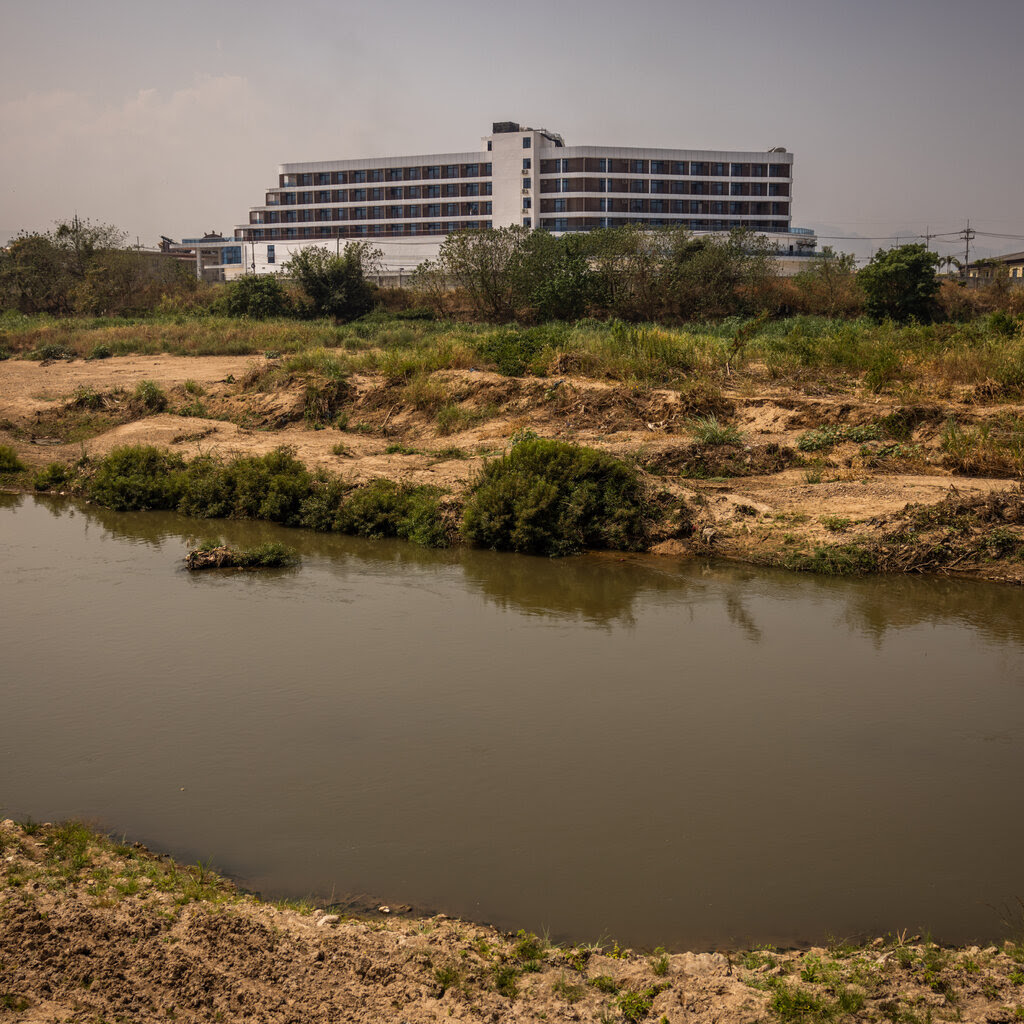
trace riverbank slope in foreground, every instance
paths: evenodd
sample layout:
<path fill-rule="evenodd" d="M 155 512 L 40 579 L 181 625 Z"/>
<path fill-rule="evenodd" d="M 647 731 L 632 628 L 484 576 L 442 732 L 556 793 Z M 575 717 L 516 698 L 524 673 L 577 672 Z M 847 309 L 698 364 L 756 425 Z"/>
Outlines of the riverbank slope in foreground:
<path fill-rule="evenodd" d="M 435 370 L 426 365 L 362 368 L 342 349 L 288 357 L 141 355 L 39 362 L 20 358 L 0 362 L 0 443 L 12 445 L 27 472 L 0 478 L 8 486 L 49 488 L 44 467 L 100 457 L 118 445 L 154 445 L 182 455 L 256 455 L 286 444 L 309 469 L 325 469 L 356 486 L 378 478 L 440 488 L 457 509 L 485 461 L 506 451 L 513 436 L 523 431 L 597 448 L 636 466 L 651 488 L 690 509 L 690 537 L 662 537 L 653 550 L 676 556 L 713 553 L 743 561 L 828 572 L 941 572 L 1024 583 L 1024 495 L 1018 482 L 1024 467 L 1024 405 L 989 385 L 917 382 L 914 389 L 871 390 L 857 376 L 777 380 L 769 366 L 752 362 L 722 382 L 698 377 L 677 389 L 578 375 L 509 377 L 468 364 Z"/>
<path fill-rule="evenodd" d="M 1024 1018 L 1024 944 L 948 949 L 907 936 L 791 952 L 633 953 L 613 945 L 557 947 L 524 932 L 514 936 L 444 917 L 416 918 L 388 915 L 359 919 L 340 912 L 265 903 L 242 893 L 202 865 L 184 867 L 139 847 L 117 843 L 78 825 L 18 825 L 8 819 L 0 824 L 0 1019 L 28 1022 L 122 1020 L 312 1022 L 329 1021 L 688 1021 L 727 1024 L 754 1021 L 931 1021 L 1008 1022 Z"/>

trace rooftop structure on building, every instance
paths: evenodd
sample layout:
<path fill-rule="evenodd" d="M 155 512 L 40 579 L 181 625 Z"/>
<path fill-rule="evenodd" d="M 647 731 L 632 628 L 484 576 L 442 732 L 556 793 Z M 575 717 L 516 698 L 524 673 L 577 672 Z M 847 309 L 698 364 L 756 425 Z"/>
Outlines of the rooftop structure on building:
<path fill-rule="evenodd" d="M 733 151 L 567 145 L 557 132 L 497 121 L 476 151 L 282 164 L 275 184 L 234 233 L 244 250 L 233 271 L 277 271 L 295 249 L 310 245 L 341 247 L 349 241 L 369 241 L 384 252 L 383 265 L 392 272 L 410 270 L 426 259 L 434 259 L 446 235 L 456 231 L 519 225 L 559 234 L 632 224 L 651 227 L 682 226 L 695 233 L 723 233 L 739 227 L 767 236 L 781 256 L 801 257 L 815 252 L 816 239 L 812 231 L 792 227 L 793 155 L 782 147 L 756 151 Z"/>

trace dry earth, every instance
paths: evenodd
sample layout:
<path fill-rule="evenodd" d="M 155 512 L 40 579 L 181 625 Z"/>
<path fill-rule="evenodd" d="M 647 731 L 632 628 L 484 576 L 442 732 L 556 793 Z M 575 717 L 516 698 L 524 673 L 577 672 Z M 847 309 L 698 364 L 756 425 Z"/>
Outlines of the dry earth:
<path fill-rule="evenodd" d="M 965 467 L 953 465 L 939 444 L 949 418 L 969 428 L 1021 419 L 1024 407 L 991 399 L 980 388 L 908 405 L 891 395 L 875 395 L 857 389 L 819 395 L 777 384 L 756 366 L 720 393 L 661 390 L 577 377 L 511 378 L 472 369 L 440 371 L 413 383 L 361 375 L 321 395 L 316 419 L 346 428 L 312 429 L 308 377 L 283 377 L 263 357 L 132 356 L 102 360 L 43 363 L 20 360 L 0 361 L 0 442 L 10 443 L 31 467 L 100 454 L 122 444 L 154 443 L 189 455 L 262 453 L 284 444 L 310 467 L 325 467 L 358 483 L 378 477 L 437 485 L 458 494 L 468 485 L 486 458 L 504 451 L 512 434 L 523 429 L 596 447 L 635 461 L 657 485 L 685 497 L 697 511 L 697 532 L 692 540 L 668 540 L 655 549 L 657 553 L 684 557 L 695 550 L 756 562 L 769 553 L 863 537 L 882 538 L 908 505 L 932 505 L 952 495 L 969 501 L 1018 490 L 1019 465 L 993 457 Z M 901 419 L 902 440 L 842 441 L 819 453 L 799 451 L 797 441 L 808 429 L 864 427 L 894 415 Z M 693 434 L 694 417 L 710 414 L 738 428 L 743 442 L 737 446 L 702 444 Z M 155 416 L 129 408 L 132 389 L 142 380 L 154 380 L 169 396 L 168 410 Z M 1013 582 L 1024 582 L 1024 562 L 976 563 L 958 571 Z M 457 414 L 445 425 L 437 417 L 442 405 Z"/>
<path fill-rule="evenodd" d="M 791 951 L 643 953 L 596 947 L 556 947 L 523 932 L 515 936 L 445 917 L 415 918 L 383 913 L 361 919 L 312 907 L 294 908 L 261 903 L 200 866 L 184 867 L 137 846 L 125 846 L 77 826 L 20 826 L 9 820 L 0 824 L 0 1020 L 31 1022 L 259 1021 L 271 1024 L 349 1021 L 370 1022 L 656 1021 L 730 1024 L 757 1021 L 1011 1022 L 1024 1017 L 1024 945 L 950 950 L 901 935 L 861 945 Z"/>

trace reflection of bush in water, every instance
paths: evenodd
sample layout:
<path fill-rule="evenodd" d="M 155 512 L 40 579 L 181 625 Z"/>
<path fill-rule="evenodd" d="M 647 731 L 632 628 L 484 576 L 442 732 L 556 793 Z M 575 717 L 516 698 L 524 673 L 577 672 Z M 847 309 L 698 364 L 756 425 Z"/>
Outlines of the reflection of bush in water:
<path fill-rule="evenodd" d="M 932 623 L 958 623 L 975 631 L 990 641 L 1024 648 L 1024 594 L 1018 589 L 992 583 L 934 578 L 886 577 L 882 579 L 846 581 L 845 594 L 847 601 L 843 619 L 852 630 L 864 633 L 881 641 L 890 630 Z"/>
<path fill-rule="evenodd" d="M 633 605 L 639 593 L 655 591 L 686 591 L 698 582 L 694 578 L 645 564 L 641 560 L 586 556 L 556 560 L 473 551 L 464 552 L 461 560 L 467 583 L 502 609 L 515 609 L 535 614 L 579 618 L 596 623 L 633 622 Z"/>
<path fill-rule="evenodd" d="M 641 593 L 674 592 L 706 601 L 721 599 L 732 622 L 755 640 L 759 629 L 741 605 L 746 590 L 793 601 L 827 598 L 840 604 L 840 619 L 850 630 L 883 640 L 889 630 L 924 624 L 959 623 L 992 641 L 1024 648 L 1024 594 L 1014 588 L 977 581 L 891 576 L 867 579 L 824 578 L 720 563 L 709 578 L 698 577 L 694 563 L 656 565 L 654 558 L 593 555 L 551 560 L 465 549 L 430 550 L 401 541 L 377 541 L 284 528 L 266 522 L 190 520 L 169 512 L 118 513 L 95 505 L 85 506 L 66 498 L 35 496 L 30 499 L 57 517 L 78 514 L 114 535 L 156 547 L 170 538 L 187 539 L 217 533 L 231 543 L 246 546 L 283 541 L 304 556 L 410 568 L 460 565 L 468 585 L 502 608 L 514 608 L 531 613 L 576 617 L 597 623 L 632 622 L 635 600 Z M 29 499 L 23 494 L 0 494 L 0 508 L 15 508 Z"/>

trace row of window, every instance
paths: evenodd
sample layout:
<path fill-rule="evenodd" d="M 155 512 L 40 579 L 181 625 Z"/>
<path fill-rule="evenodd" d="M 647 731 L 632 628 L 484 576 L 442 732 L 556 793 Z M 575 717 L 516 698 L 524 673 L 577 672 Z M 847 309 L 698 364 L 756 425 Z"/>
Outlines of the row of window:
<path fill-rule="evenodd" d="M 492 173 L 492 164 L 488 162 L 445 165 L 432 165 L 323 172 L 310 172 L 283 174 L 279 176 L 279 186 L 283 188 L 333 185 L 355 183 L 403 181 L 413 181 L 425 179 L 489 177 Z"/>
<path fill-rule="evenodd" d="M 245 228 L 242 233 L 244 241 L 269 241 L 299 239 L 320 239 L 378 237 L 382 238 L 418 235 L 430 235 L 439 236 L 462 230 L 490 229 L 494 224 L 489 220 L 470 221 L 426 222 L 399 224 L 376 223 L 370 224 L 350 224 L 339 226 L 268 228 Z"/>
<path fill-rule="evenodd" d="M 485 202 L 471 201 L 470 202 L 381 206 L 333 207 L 312 209 L 276 211 L 251 211 L 250 224 L 296 223 L 330 220 L 394 219 L 451 216 L 475 216 L 492 214 L 492 202 Z"/>
<path fill-rule="evenodd" d="M 790 204 L 783 202 L 755 202 L 641 199 L 602 199 L 541 199 L 541 212 L 561 213 L 575 211 L 614 212 L 642 212 L 679 214 L 692 213 L 768 216 L 788 216 Z M 529 208 L 529 204 L 524 201 L 523 208 Z"/>
<path fill-rule="evenodd" d="M 695 231 L 728 231 L 738 228 L 749 228 L 761 232 L 788 232 L 788 225 L 786 221 L 766 222 L 762 221 L 752 222 L 739 218 L 731 220 L 713 219 L 698 219 L 680 220 L 645 217 L 617 217 L 581 218 L 544 218 L 539 221 L 539 228 L 556 232 L 575 231 L 588 231 L 600 228 L 615 227 L 630 224 L 648 227 L 682 227 Z M 523 218 L 523 227 L 532 227 L 531 218 Z"/>
<path fill-rule="evenodd" d="M 687 195 L 778 196 L 789 196 L 789 183 L 737 183 L 694 181 L 673 181 L 661 179 L 611 179 L 575 177 L 541 179 L 540 188 L 541 193 L 580 192 L 643 193 Z"/>
<path fill-rule="evenodd" d="M 340 189 L 299 192 L 271 192 L 266 195 L 266 206 L 286 205 L 310 205 L 314 203 L 375 201 L 488 195 L 492 195 L 492 182 L 447 183 L 442 185 Z"/>
<path fill-rule="evenodd" d="M 675 160 L 658 160 L 578 157 L 540 160 L 540 170 L 542 174 L 554 173 L 583 172 L 634 174 L 665 174 L 677 176 L 756 177 L 775 177 L 790 178 L 792 169 L 792 164 L 739 163 Z"/>

